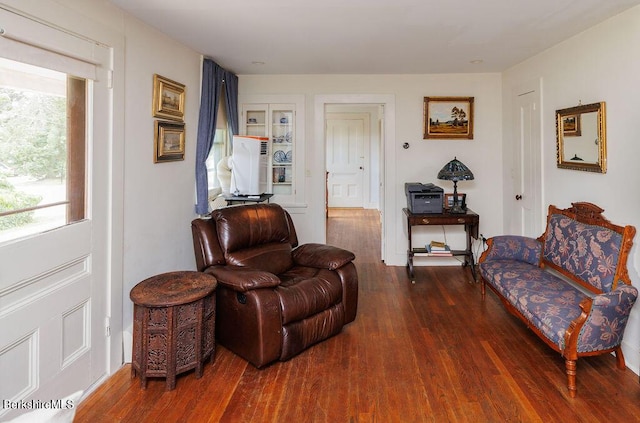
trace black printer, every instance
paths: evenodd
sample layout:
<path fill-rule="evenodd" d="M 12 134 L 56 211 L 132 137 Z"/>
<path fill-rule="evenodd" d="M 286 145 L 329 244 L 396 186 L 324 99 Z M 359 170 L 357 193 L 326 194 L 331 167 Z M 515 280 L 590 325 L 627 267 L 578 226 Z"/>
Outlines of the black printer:
<path fill-rule="evenodd" d="M 425 184 L 414 182 L 405 183 L 405 191 L 407 199 L 407 206 L 410 211 L 415 214 L 439 214 L 443 212 L 443 190 L 442 188 L 431 183 Z"/>

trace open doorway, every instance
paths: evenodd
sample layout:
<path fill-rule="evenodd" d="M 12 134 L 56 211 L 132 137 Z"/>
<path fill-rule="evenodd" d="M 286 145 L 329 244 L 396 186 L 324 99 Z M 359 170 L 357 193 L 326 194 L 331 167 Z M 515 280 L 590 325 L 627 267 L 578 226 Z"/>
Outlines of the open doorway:
<path fill-rule="evenodd" d="M 380 219 L 374 219 L 381 230 L 381 199 L 382 153 L 384 105 L 380 104 L 326 104 L 324 125 L 325 129 L 325 205 L 327 218 L 331 219 L 356 217 L 365 210 L 378 215 Z"/>
<path fill-rule="evenodd" d="M 326 203 L 328 208 L 349 208 L 380 209 L 381 165 L 381 150 L 383 106 L 366 104 L 326 104 L 325 109 L 325 137 Z"/>
<path fill-rule="evenodd" d="M 332 95 L 315 95 L 315 139 L 325 141 L 317 144 L 317 151 L 324 160 L 322 166 L 325 176 L 322 180 L 322 195 L 326 198 L 322 205 L 326 216 L 327 206 L 326 147 L 326 115 L 330 112 L 336 112 L 369 113 L 371 117 L 370 121 L 371 127 L 375 126 L 373 133 L 377 134 L 377 144 L 374 148 L 371 143 L 365 143 L 369 155 L 363 159 L 367 165 L 369 175 L 363 184 L 363 207 L 369 207 L 377 211 L 380 217 L 381 227 L 380 248 L 382 261 L 386 261 L 387 257 L 395 264 L 397 254 L 395 250 L 395 244 L 385 242 L 388 231 L 392 231 L 397 219 L 397 211 L 393 205 L 394 201 L 387 201 L 388 197 L 393 199 L 394 193 L 388 190 L 393 184 L 389 176 L 395 174 L 395 96 L 387 94 L 336 94 Z M 322 219 L 315 227 L 316 238 L 326 240 L 326 219 Z M 364 189 L 364 183 L 368 183 L 368 188 Z"/>

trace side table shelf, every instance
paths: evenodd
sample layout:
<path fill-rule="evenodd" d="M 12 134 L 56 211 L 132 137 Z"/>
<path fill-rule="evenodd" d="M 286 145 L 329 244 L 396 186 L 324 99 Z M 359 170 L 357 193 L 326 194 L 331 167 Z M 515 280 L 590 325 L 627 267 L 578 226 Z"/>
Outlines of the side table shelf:
<path fill-rule="evenodd" d="M 134 304 L 132 378 L 139 374 L 142 389 L 146 388 L 148 377 L 166 377 L 166 390 L 174 390 L 176 375 L 195 368 L 197 379 L 202 376 L 204 361 L 215 358 L 215 290 L 218 283 L 213 276 L 200 272 L 184 271 L 166 273 L 149 278 L 139 283 L 131 290 L 130 297 Z"/>

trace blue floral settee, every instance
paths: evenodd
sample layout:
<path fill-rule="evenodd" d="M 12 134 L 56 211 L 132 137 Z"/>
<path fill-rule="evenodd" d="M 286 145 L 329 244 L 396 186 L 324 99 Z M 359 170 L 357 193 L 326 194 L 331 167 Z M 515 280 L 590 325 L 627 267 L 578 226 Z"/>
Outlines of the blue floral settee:
<path fill-rule="evenodd" d="M 487 240 L 488 247 L 479 260 L 483 299 L 488 286 L 501 299 L 507 309 L 518 317 L 553 349 L 561 353 L 565 360 L 570 397 L 576 396 L 576 360 L 580 357 L 615 352 L 618 368 L 626 369 L 621 344 L 628 317 L 639 292 L 631 284 L 626 264 L 636 230 L 633 226 L 619 226 L 611 223 L 602 216 L 603 210 L 590 203 L 573 203 L 567 210 L 549 206 L 545 233 L 537 239 L 518 236 L 498 236 Z"/>

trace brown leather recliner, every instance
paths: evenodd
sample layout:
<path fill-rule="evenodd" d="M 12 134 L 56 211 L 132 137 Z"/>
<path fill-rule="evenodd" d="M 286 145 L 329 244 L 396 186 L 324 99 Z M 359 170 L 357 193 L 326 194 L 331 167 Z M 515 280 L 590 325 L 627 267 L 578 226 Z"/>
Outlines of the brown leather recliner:
<path fill-rule="evenodd" d="M 340 332 L 343 326 L 355 319 L 358 299 L 358 282 L 353 253 L 336 247 L 320 244 L 307 244 L 299 246 L 295 229 L 290 215 L 278 204 L 252 204 L 213 210 L 210 219 L 195 219 L 192 223 L 192 230 L 197 269 L 214 275 L 218 281 L 217 293 L 216 336 L 219 343 L 259 368 L 277 360 L 285 361 L 314 344 Z"/>

